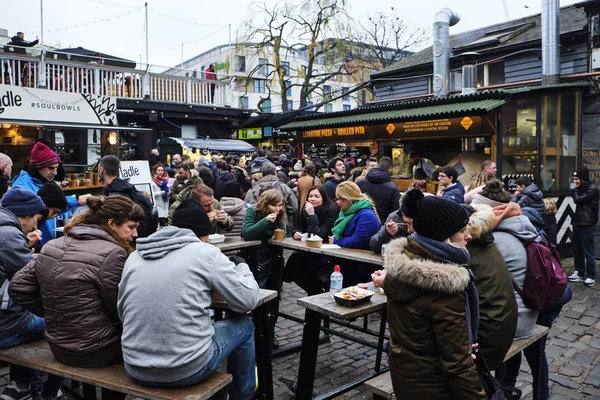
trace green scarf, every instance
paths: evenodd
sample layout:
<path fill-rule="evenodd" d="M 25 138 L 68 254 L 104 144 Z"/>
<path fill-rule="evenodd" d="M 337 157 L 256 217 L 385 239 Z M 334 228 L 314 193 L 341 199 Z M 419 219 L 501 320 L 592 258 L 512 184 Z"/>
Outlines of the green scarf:
<path fill-rule="evenodd" d="M 332 233 L 337 240 L 341 237 L 345 229 L 350 222 L 359 211 L 363 209 L 369 208 L 373 209 L 372 204 L 369 200 L 360 200 L 355 202 L 345 211 L 340 211 L 339 215 L 332 229 Z"/>

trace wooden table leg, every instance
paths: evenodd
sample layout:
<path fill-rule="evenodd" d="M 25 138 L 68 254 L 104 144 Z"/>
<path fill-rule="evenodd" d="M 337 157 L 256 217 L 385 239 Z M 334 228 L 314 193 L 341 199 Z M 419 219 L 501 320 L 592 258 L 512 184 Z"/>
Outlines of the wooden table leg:
<path fill-rule="evenodd" d="M 321 314 L 306 308 L 305 319 L 305 323 L 303 331 L 302 346 L 298 376 L 298 382 L 296 395 L 295 399 L 304 400 L 312 399 L 317 358 L 319 333 L 320 333 Z"/>

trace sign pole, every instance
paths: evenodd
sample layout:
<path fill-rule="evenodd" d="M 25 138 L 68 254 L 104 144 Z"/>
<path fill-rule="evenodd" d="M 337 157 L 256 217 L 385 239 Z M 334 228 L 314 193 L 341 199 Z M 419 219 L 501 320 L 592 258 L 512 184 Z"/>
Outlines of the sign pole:
<path fill-rule="evenodd" d="M 43 5 L 43 0 L 40 0 L 40 8 L 41 30 L 40 41 L 41 47 L 41 57 L 39 67 L 39 71 L 38 88 L 47 88 L 46 80 L 46 76 L 45 57 L 46 53 L 44 47 L 44 28 Z"/>

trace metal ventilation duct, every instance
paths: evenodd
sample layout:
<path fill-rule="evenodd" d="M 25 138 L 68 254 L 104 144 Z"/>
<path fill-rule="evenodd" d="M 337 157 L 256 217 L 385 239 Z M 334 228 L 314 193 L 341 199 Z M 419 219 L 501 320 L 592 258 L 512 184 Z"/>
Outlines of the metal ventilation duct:
<path fill-rule="evenodd" d="M 448 85 L 449 81 L 450 48 L 449 31 L 449 26 L 453 26 L 460 21 L 459 15 L 455 12 L 447 8 L 442 8 L 435 16 L 433 27 L 433 65 L 434 69 L 433 82 L 434 97 L 447 95 L 449 91 Z"/>
<path fill-rule="evenodd" d="M 542 30 L 542 85 L 551 85 L 560 83 L 560 24 L 559 19 L 560 15 L 559 0 L 542 0 L 541 28 Z"/>
<path fill-rule="evenodd" d="M 477 80 L 477 69 L 476 65 L 462 65 L 462 90 L 461 92 L 463 95 L 468 94 L 472 94 L 477 93 L 477 86 L 476 88 Z"/>

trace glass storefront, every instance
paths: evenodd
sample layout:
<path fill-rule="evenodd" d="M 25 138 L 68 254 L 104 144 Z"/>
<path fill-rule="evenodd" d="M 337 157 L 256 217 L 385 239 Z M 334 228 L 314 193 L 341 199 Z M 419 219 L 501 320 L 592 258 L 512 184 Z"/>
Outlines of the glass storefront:
<path fill-rule="evenodd" d="M 581 92 L 565 92 L 527 96 L 514 99 L 505 105 L 503 109 L 502 164 L 502 175 L 505 182 L 512 189 L 514 178 L 525 175 L 530 176 L 543 192 L 564 192 L 569 190 L 571 173 L 577 169 L 577 161 L 580 125 L 579 119 L 581 99 Z"/>

